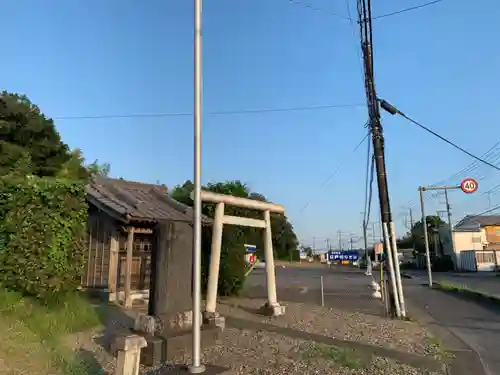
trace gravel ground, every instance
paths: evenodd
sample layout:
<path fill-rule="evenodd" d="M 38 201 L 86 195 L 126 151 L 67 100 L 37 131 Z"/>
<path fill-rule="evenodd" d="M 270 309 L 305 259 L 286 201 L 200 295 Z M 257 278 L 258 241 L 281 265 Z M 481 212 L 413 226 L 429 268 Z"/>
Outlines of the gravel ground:
<path fill-rule="evenodd" d="M 417 322 L 407 321 L 390 320 L 380 317 L 359 313 L 349 313 L 331 308 L 298 303 L 287 303 L 286 313 L 284 317 L 274 318 L 265 317 L 249 312 L 261 307 L 265 302 L 264 300 L 246 299 L 226 299 L 218 307 L 221 315 L 256 321 L 323 335 L 334 338 L 355 341 L 368 344 L 384 346 L 390 349 L 401 350 L 418 354 L 429 354 L 429 346 L 432 336 L 428 330 Z"/>
<path fill-rule="evenodd" d="M 328 356 L 329 352 L 316 354 L 308 348 L 314 348 L 314 343 L 277 334 L 259 331 L 239 330 L 230 328 L 225 330 L 222 337 L 224 344 L 211 347 L 204 351 L 202 362 L 228 368 L 224 375 L 264 374 L 275 375 L 285 374 L 355 375 L 404 375 L 444 375 L 440 372 L 431 372 L 400 364 L 384 358 L 375 357 L 368 363 L 353 353 Z M 79 357 L 87 362 L 90 374 L 97 374 L 99 369 L 103 368 L 108 374 L 113 374 L 115 363 L 114 359 L 87 335 L 83 333 L 78 335 L 78 341 L 75 348 L 85 355 Z M 186 355 L 174 359 L 173 364 L 182 364 L 189 363 L 190 357 Z M 155 374 L 160 374 L 160 371 L 148 368 L 142 368 L 142 373 Z"/>
<path fill-rule="evenodd" d="M 441 375 L 442 373 L 430 372 L 400 364 L 388 359 L 378 357 L 362 358 L 355 353 L 329 346 L 318 347 L 316 343 L 265 331 L 243 330 L 227 327 L 223 333 L 221 344 L 206 349 L 203 353 L 203 363 L 231 368 L 224 375 L 267 374 L 374 375 L 390 374 Z M 420 354 L 437 354 L 440 348 L 433 348 L 428 331 L 417 323 L 413 322 L 389 321 L 377 317 L 360 314 L 349 314 L 341 311 L 296 303 L 287 304 L 286 316 L 277 318 L 267 318 L 245 311 L 260 307 L 264 301 L 245 299 L 228 299 L 218 306 L 222 315 L 243 319 L 267 323 L 337 338 L 357 341 Z M 100 333 L 95 331 L 83 333 L 67 338 L 67 345 L 77 352 L 81 360 L 88 364 L 90 374 L 98 374 L 97 370 L 102 367 L 106 373 L 113 374 L 115 363 L 115 359 L 98 344 Z M 189 356 L 175 358 L 174 363 L 184 364 L 189 362 Z M 143 373 L 160 374 L 150 369 L 142 368 Z"/>
<path fill-rule="evenodd" d="M 369 363 L 365 363 L 353 353 L 328 356 L 329 352 L 321 353 L 312 352 L 306 348 L 316 345 L 314 343 L 272 333 L 250 331 L 246 330 L 226 329 L 224 333 L 224 345 L 216 346 L 206 350 L 203 355 L 203 362 L 231 368 L 224 375 L 262 374 L 277 375 L 293 374 L 300 375 L 305 374 L 336 375 L 385 375 L 389 374 L 426 375 L 442 375 L 442 373 L 431 372 L 402 365 L 383 358 L 372 358 Z M 175 359 L 179 363 L 185 363 L 189 361 L 189 356 Z"/>

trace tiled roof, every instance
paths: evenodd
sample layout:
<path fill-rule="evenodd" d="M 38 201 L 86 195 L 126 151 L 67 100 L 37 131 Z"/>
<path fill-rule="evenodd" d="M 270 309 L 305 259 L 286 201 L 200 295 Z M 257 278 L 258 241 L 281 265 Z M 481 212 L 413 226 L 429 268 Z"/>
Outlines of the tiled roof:
<path fill-rule="evenodd" d="M 151 184 L 101 177 L 95 177 L 87 187 L 87 193 L 91 201 L 95 201 L 123 217 L 128 221 L 148 221 L 169 220 L 187 222 L 192 222 L 193 218 L 193 212 L 192 208 L 175 200 L 168 195 L 168 190 L 165 185 Z M 203 221 L 208 224 L 212 221 L 208 218 L 203 216 Z"/>
<path fill-rule="evenodd" d="M 457 224 L 455 228 L 474 226 L 482 227 L 489 226 L 500 225 L 500 215 L 467 215 Z"/>

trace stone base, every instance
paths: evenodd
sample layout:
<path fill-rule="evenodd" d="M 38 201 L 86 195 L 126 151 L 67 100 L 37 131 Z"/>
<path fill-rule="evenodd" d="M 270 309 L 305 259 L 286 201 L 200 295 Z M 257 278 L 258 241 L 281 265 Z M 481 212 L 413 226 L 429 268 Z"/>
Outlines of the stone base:
<path fill-rule="evenodd" d="M 284 315 L 286 310 L 286 306 L 281 305 L 278 303 L 271 305 L 267 302 L 264 306 L 262 306 L 261 310 L 263 314 L 269 316 L 273 316 L 275 317 Z"/>
<path fill-rule="evenodd" d="M 222 331 L 225 327 L 225 318 L 222 316 L 217 312 L 211 313 L 213 312 L 204 312 L 203 315 L 203 324 L 205 324 L 211 327 L 213 327 L 220 328 Z"/>
<path fill-rule="evenodd" d="M 141 350 L 141 363 L 142 365 L 155 367 L 171 360 L 175 357 L 191 353 L 192 349 L 192 330 L 183 331 L 144 336 L 148 345 Z M 216 327 L 211 327 L 204 324 L 201 328 L 201 343 L 202 349 L 219 343 L 221 329 Z"/>
<path fill-rule="evenodd" d="M 134 322 L 134 332 L 150 335 L 154 335 L 160 332 L 180 331 L 192 329 L 193 316 L 192 311 L 186 311 L 184 312 L 180 312 L 159 316 L 153 316 L 146 314 L 138 314 Z M 204 322 L 201 316 L 200 322 Z"/>

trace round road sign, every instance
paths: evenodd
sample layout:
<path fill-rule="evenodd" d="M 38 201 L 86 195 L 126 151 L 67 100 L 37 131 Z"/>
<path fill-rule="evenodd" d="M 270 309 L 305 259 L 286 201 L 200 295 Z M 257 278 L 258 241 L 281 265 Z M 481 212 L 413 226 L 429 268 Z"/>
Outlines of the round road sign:
<path fill-rule="evenodd" d="M 466 178 L 461 182 L 460 187 L 463 192 L 467 194 L 470 194 L 476 192 L 478 188 L 478 184 L 476 180 L 471 178 Z"/>

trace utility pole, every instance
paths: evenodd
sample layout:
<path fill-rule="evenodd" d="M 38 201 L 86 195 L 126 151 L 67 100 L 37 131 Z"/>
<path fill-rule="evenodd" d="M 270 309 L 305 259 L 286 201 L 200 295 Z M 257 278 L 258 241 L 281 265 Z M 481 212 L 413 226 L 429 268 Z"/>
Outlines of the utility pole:
<path fill-rule="evenodd" d="M 342 250 L 342 233 L 339 229 L 338 233 L 339 249 L 339 251 Z"/>
<path fill-rule="evenodd" d="M 314 256 L 315 254 L 315 239 L 317 238 L 313 237 L 313 243 L 312 250 Z"/>
<path fill-rule="evenodd" d="M 449 230 L 451 253 L 453 257 L 453 262 L 455 270 L 459 269 L 458 268 L 454 245 L 453 231 L 451 217 L 451 205 L 449 204 L 448 193 L 448 189 L 445 189 L 445 199 L 447 215 Z"/>
<path fill-rule="evenodd" d="M 447 210 L 441 212 L 446 212 L 448 215 L 448 222 L 450 229 L 451 241 L 453 241 L 453 235 L 451 227 L 451 215 L 450 208 L 447 191 L 452 190 L 461 189 L 461 186 L 421 186 L 418 188 L 420 195 L 420 199 L 422 218 L 423 233 L 424 237 L 426 256 L 426 260 L 428 276 L 428 283 L 431 288 L 433 284 L 432 273 L 430 254 L 429 243 L 428 231 L 425 212 L 424 205 L 424 191 L 440 191 L 444 190 L 446 202 Z M 435 233 L 433 233 L 434 248 L 436 257 L 438 253 L 436 245 L 437 241 L 436 240 Z M 474 189 L 469 193 L 473 193 L 477 188 L 477 184 L 474 180 L 475 185 Z M 440 216 L 440 210 L 436 213 Z M 456 262 L 454 262 L 454 266 L 456 267 Z"/>
<path fill-rule="evenodd" d="M 490 189 L 489 191 L 485 191 L 487 192 L 483 193 L 487 195 L 488 203 L 488 209 L 492 208 L 491 207 L 491 196 L 492 192 Z"/>
<path fill-rule="evenodd" d="M 414 225 L 412 209 L 410 206 L 409 210 L 410 226 L 409 232 L 411 237 L 412 247 L 412 248 L 415 255 L 416 248 L 413 233 L 413 229 Z"/>
<path fill-rule="evenodd" d="M 326 241 L 326 248 L 328 252 L 330 249 L 329 238 L 327 238 Z"/>
<path fill-rule="evenodd" d="M 365 254 L 365 258 L 368 259 L 368 247 L 367 230 L 367 224 L 365 220 L 363 220 L 363 236 L 364 242 Z"/>
<path fill-rule="evenodd" d="M 369 119 L 369 127 L 371 132 L 377 177 L 380 209 L 382 220 L 383 234 L 387 257 L 394 302 L 397 317 L 405 317 L 406 313 L 397 251 L 395 228 L 392 219 L 387 180 L 385 161 L 384 139 L 380 116 L 379 106 L 374 83 L 372 29 L 371 2 L 366 0 L 357 0 L 358 22 L 360 26 L 361 44 L 363 57 L 365 77 L 365 87 L 367 100 Z"/>

